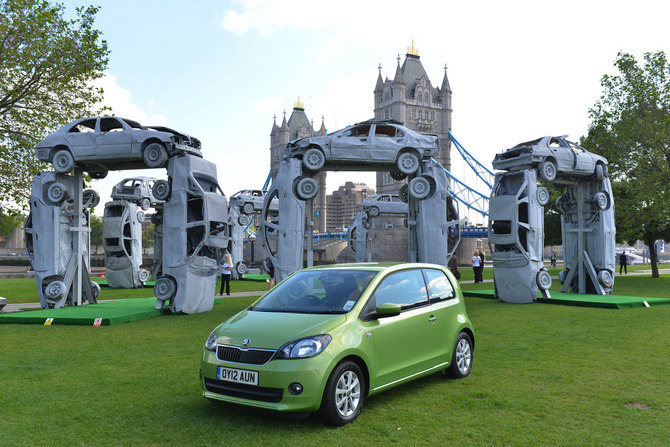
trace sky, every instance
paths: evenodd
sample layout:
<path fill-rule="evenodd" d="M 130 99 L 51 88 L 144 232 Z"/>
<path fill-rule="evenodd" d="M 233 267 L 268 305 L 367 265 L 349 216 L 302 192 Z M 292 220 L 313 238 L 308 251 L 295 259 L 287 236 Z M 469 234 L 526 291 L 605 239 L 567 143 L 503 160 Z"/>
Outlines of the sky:
<path fill-rule="evenodd" d="M 93 3 L 101 7 L 95 22 L 111 50 L 109 67 L 99 83 L 105 90 L 105 102 L 115 114 L 149 125 L 164 125 L 200 138 L 205 158 L 217 164 L 219 182 L 228 197 L 241 189 L 261 189 L 270 169 L 270 134 L 274 118 L 279 125 L 290 114 L 298 97 L 318 130 L 323 119 L 329 132 L 373 117 L 375 83 L 380 70 L 383 78 L 393 78 L 398 61 L 413 43 L 433 86 L 440 86 L 446 67 L 453 94 L 452 132 L 464 147 L 489 169 L 495 154 L 521 142 L 547 135 L 569 135 L 574 142 L 588 132 L 588 111 L 602 95 L 601 80 L 604 74 L 617 74 L 613 65 L 619 51 L 628 52 L 641 61 L 644 52 L 670 51 L 670 34 L 666 28 L 670 4 L 664 0 L 650 1 L 591 0 L 551 2 L 533 0 L 483 1 L 428 0 L 369 2 L 342 0 L 336 2 L 248 0 L 87 0 L 65 0 L 66 11 Z M 165 170 L 114 172 L 92 185 L 106 202 L 113 185 L 124 178 L 142 174 L 165 178 Z M 328 194 L 348 180 L 376 186 L 372 173 L 329 173 Z M 452 150 L 452 173 L 483 193 L 489 194 Z M 471 214 L 470 221 L 482 220 Z"/>

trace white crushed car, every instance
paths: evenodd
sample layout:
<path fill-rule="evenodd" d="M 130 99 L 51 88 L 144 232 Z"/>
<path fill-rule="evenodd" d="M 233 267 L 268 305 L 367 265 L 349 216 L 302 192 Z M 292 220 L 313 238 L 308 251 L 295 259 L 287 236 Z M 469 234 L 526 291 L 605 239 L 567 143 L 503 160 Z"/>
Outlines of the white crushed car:
<path fill-rule="evenodd" d="M 202 157 L 200 141 L 186 134 L 161 126 L 144 126 L 132 120 L 118 117 L 102 116 L 75 120 L 48 136 L 35 146 L 35 155 L 39 160 L 52 163 L 55 171 L 59 173 L 69 173 L 77 166 L 81 167 L 95 178 L 104 178 L 110 169 L 158 168 L 166 166 L 168 158 L 175 155 L 188 154 Z"/>

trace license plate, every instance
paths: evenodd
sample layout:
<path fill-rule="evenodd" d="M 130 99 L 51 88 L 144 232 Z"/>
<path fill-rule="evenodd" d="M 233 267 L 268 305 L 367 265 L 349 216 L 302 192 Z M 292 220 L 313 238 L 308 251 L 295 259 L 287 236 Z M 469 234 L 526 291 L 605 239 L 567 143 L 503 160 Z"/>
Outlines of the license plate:
<path fill-rule="evenodd" d="M 258 371 L 253 371 L 243 370 L 228 368 L 219 366 L 217 369 L 217 379 L 219 380 L 238 383 L 245 384 L 254 385 L 258 385 Z"/>

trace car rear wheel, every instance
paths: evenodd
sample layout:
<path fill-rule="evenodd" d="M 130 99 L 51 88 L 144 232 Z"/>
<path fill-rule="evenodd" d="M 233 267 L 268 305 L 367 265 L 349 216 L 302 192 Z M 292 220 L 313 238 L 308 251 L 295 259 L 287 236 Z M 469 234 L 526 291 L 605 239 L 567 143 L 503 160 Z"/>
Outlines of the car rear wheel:
<path fill-rule="evenodd" d="M 318 191 L 318 187 L 317 183 L 314 179 L 310 178 L 302 178 L 297 184 L 296 189 L 296 193 L 298 197 L 302 200 L 307 200 L 311 199 L 316 196 Z"/>
<path fill-rule="evenodd" d="M 472 367 L 473 357 L 473 347 L 471 337 L 465 332 L 461 332 L 457 337 L 453 351 L 451 364 L 446 372 L 449 377 L 456 378 L 463 378 L 469 375 Z"/>
<path fill-rule="evenodd" d="M 91 209 L 97 206 L 100 202 L 100 196 L 98 192 L 92 189 L 88 189 L 83 191 L 82 200 L 84 207 Z"/>
<path fill-rule="evenodd" d="M 402 154 L 398 157 L 397 164 L 398 168 L 402 173 L 409 174 L 416 172 L 419 167 L 419 162 L 418 158 L 413 154 L 408 152 Z"/>
<path fill-rule="evenodd" d="M 170 185 L 168 181 L 162 179 L 155 182 L 152 188 L 153 196 L 158 200 L 167 200 L 170 195 Z"/>
<path fill-rule="evenodd" d="M 548 204 L 549 202 L 550 196 L 548 191 L 547 188 L 541 186 L 537 188 L 536 195 L 538 203 L 540 206 L 544 206 Z"/>
<path fill-rule="evenodd" d="M 140 205 L 141 209 L 145 211 L 149 209 L 151 206 L 151 202 L 149 198 L 144 198 L 140 200 Z"/>
<path fill-rule="evenodd" d="M 540 164 L 539 169 L 539 174 L 542 179 L 548 182 L 552 182 L 555 180 L 557 173 L 557 168 L 553 161 L 549 160 L 545 160 Z"/>
<path fill-rule="evenodd" d="M 156 168 L 163 167 L 168 160 L 168 156 L 167 151 L 164 146 L 158 143 L 150 143 L 145 149 L 143 155 L 144 161 L 146 165 L 150 168 Z"/>
<path fill-rule="evenodd" d="M 66 291 L 66 285 L 61 281 L 53 281 L 46 287 L 45 292 L 45 296 L 50 299 L 60 299 Z"/>
<path fill-rule="evenodd" d="M 237 273 L 241 275 L 245 274 L 247 271 L 247 266 L 243 263 L 241 261 L 237 263 L 236 268 Z"/>
<path fill-rule="evenodd" d="M 176 295 L 177 287 L 175 280 L 169 277 L 161 277 L 155 282 L 154 289 L 154 294 L 158 300 L 163 301 L 168 300 L 172 298 Z"/>
<path fill-rule="evenodd" d="M 149 271 L 144 269 L 140 269 L 139 272 L 139 280 L 143 283 L 144 283 L 148 280 L 150 276 L 150 272 Z"/>
<path fill-rule="evenodd" d="M 75 169 L 75 162 L 73 157 L 69 150 L 64 150 L 57 151 L 52 159 L 52 163 L 56 172 L 61 173 L 68 173 Z"/>
<path fill-rule="evenodd" d="M 602 164 L 598 163 L 595 168 L 595 172 L 597 180 L 602 182 L 604 178 L 606 173 L 606 170 Z"/>
<path fill-rule="evenodd" d="M 538 286 L 540 290 L 547 290 L 551 287 L 552 281 L 551 277 L 548 271 L 544 270 L 540 270 L 537 274 L 536 279 L 537 286 Z"/>
<path fill-rule="evenodd" d="M 608 209 L 610 204 L 608 194 L 604 192 L 600 191 L 594 195 L 593 200 L 594 208 L 601 211 L 604 211 Z"/>
<path fill-rule="evenodd" d="M 245 214 L 249 214 L 253 213 L 254 209 L 254 207 L 252 203 L 245 203 L 242 208 L 242 209 Z"/>
<path fill-rule="evenodd" d="M 54 182 L 48 187 L 47 192 L 47 197 L 52 203 L 58 204 L 65 200 L 68 196 L 68 192 L 64 184 L 58 182 Z"/>
<path fill-rule="evenodd" d="M 250 219 L 248 215 L 243 214 L 238 217 L 238 224 L 242 226 L 245 226 L 250 223 Z"/>
<path fill-rule="evenodd" d="M 329 424 L 337 426 L 341 426 L 351 422 L 357 418 L 360 413 L 364 401 L 365 387 L 365 380 L 361 370 L 356 363 L 347 360 L 337 365 L 331 374 L 326 384 L 319 414 L 323 421 Z"/>
<path fill-rule="evenodd" d="M 399 197 L 402 202 L 407 203 L 409 202 L 409 193 L 408 189 L 409 189 L 407 184 L 404 185 L 399 188 Z"/>
<path fill-rule="evenodd" d="M 430 193 L 430 182 L 424 177 L 416 177 L 409 182 L 409 194 L 417 199 L 422 200 L 428 197 Z"/>

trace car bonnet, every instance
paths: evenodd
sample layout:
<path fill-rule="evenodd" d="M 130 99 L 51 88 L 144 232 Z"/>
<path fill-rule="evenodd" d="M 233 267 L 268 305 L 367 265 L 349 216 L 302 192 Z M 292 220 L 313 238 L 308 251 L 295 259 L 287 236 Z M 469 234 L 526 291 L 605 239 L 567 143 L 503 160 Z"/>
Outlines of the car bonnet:
<path fill-rule="evenodd" d="M 247 338 L 251 340 L 249 346 L 251 348 L 277 349 L 287 342 L 312 335 L 325 334 L 346 321 L 346 316 L 341 314 L 337 315 L 327 314 L 305 314 L 293 313 L 252 311 L 244 310 L 220 326 L 217 331 L 219 344 L 241 346 L 243 341 Z"/>

